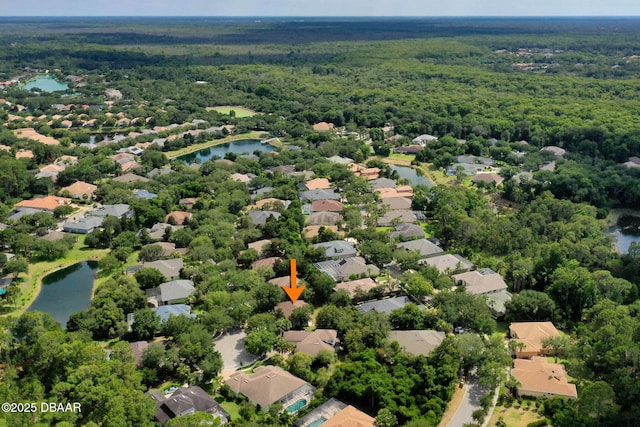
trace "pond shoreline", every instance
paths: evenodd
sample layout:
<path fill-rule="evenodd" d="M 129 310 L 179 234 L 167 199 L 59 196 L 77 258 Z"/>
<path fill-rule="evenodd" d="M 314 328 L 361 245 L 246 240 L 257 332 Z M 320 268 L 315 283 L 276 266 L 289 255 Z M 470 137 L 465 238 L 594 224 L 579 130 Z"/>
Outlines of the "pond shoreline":
<path fill-rule="evenodd" d="M 204 149 L 237 141 L 250 139 L 264 141 L 268 138 L 263 137 L 264 133 L 252 132 L 254 133 L 249 133 L 231 136 L 226 137 L 222 139 L 217 139 L 198 144 L 195 144 L 178 150 L 166 152 L 164 154 L 169 160 L 173 160 L 179 157 L 197 152 Z M 276 145 L 271 143 L 275 147 L 279 147 Z"/>

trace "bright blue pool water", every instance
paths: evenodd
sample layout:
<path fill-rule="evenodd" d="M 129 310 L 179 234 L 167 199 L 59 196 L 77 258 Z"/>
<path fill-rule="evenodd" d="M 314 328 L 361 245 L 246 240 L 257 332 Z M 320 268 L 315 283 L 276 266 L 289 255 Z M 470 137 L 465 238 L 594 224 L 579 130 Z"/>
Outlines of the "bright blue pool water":
<path fill-rule="evenodd" d="M 293 404 L 286 408 L 289 413 L 294 413 L 306 406 L 307 402 L 305 399 L 300 399 Z"/>
<path fill-rule="evenodd" d="M 327 421 L 327 419 L 323 417 L 320 417 L 320 418 L 316 420 L 312 423 L 307 426 L 308 427 L 317 427 L 321 425 L 322 424 Z"/>

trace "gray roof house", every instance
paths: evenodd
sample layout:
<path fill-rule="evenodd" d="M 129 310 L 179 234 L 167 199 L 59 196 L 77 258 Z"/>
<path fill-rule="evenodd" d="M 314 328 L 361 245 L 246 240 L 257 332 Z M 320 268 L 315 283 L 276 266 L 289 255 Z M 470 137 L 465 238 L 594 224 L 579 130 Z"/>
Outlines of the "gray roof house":
<path fill-rule="evenodd" d="M 252 210 L 248 212 L 248 216 L 253 223 L 257 225 L 265 225 L 268 218 L 273 216 L 276 220 L 282 215 L 278 212 L 272 211 Z"/>
<path fill-rule="evenodd" d="M 404 197 L 393 197 L 389 198 L 382 199 L 382 204 L 384 204 L 388 210 L 411 210 L 412 202 L 410 198 Z"/>
<path fill-rule="evenodd" d="M 333 278 L 335 281 L 343 281 L 350 278 L 352 276 L 377 276 L 380 271 L 374 264 L 367 264 L 363 257 L 352 257 L 339 260 L 329 260 L 316 263 L 313 264 L 317 269 Z"/>
<path fill-rule="evenodd" d="M 94 216 L 98 217 L 113 216 L 117 218 L 132 218 L 134 215 L 134 210 L 127 204 L 115 204 L 113 205 L 102 205 L 95 209 L 86 212 L 86 216 Z"/>
<path fill-rule="evenodd" d="M 387 212 L 376 221 L 379 226 L 388 226 L 398 222 L 405 223 L 411 223 L 417 221 L 417 217 L 413 211 L 407 210 L 392 210 Z"/>
<path fill-rule="evenodd" d="M 93 231 L 101 226 L 105 218 L 93 216 L 89 216 L 87 217 L 83 217 L 76 220 L 68 220 L 64 222 L 62 227 L 65 232 L 81 234 L 87 234 Z"/>
<path fill-rule="evenodd" d="M 455 282 L 465 286 L 467 291 L 472 294 L 479 295 L 488 294 L 507 290 L 507 286 L 501 275 L 488 268 L 456 274 L 452 276 Z"/>
<path fill-rule="evenodd" d="M 445 333 L 433 330 L 396 330 L 388 332 L 388 341 L 396 341 L 402 347 L 405 352 L 410 353 L 417 356 L 418 355 L 428 356 L 431 352 L 441 344 L 445 337 Z"/>
<path fill-rule="evenodd" d="M 423 229 L 419 225 L 407 223 L 399 224 L 395 227 L 396 231 L 389 233 L 389 237 L 396 239 L 405 240 L 417 238 L 425 238 L 425 234 Z"/>
<path fill-rule="evenodd" d="M 418 251 L 420 258 L 425 258 L 443 253 L 443 250 L 438 246 L 426 239 L 418 239 L 416 240 L 412 240 L 405 242 L 398 243 L 396 247 L 399 249 L 404 249 L 408 251 Z"/>
<path fill-rule="evenodd" d="M 354 243 L 343 240 L 335 240 L 333 241 L 325 242 L 312 245 L 316 249 L 321 248 L 325 250 L 325 256 L 329 259 L 339 259 L 353 257 L 357 255 L 357 251 Z"/>
<path fill-rule="evenodd" d="M 340 200 L 341 196 L 332 189 L 319 189 L 313 190 L 303 191 L 299 193 L 300 200 Z"/>
<path fill-rule="evenodd" d="M 158 316 L 162 322 L 166 321 L 172 316 L 176 316 L 183 315 L 195 319 L 196 315 L 191 313 L 191 306 L 184 304 L 175 304 L 173 305 L 168 305 L 156 307 L 152 309 Z"/>
<path fill-rule="evenodd" d="M 173 225 L 166 223 L 155 223 L 151 228 L 146 230 L 149 232 L 149 236 L 153 239 L 162 239 L 164 236 L 166 228 L 170 228 L 172 232 L 176 231 L 185 227 L 182 225 Z"/>
<path fill-rule="evenodd" d="M 437 269 L 442 273 L 452 273 L 468 271 L 474 266 L 472 262 L 457 254 L 442 254 L 423 259 L 419 261 L 419 264 L 427 264 Z"/>
<path fill-rule="evenodd" d="M 366 312 L 374 310 L 380 313 L 384 313 L 389 314 L 394 310 L 405 307 L 408 304 L 413 302 L 406 296 L 400 296 L 398 297 L 390 298 L 374 301 L 367 302 L 359 305 L 356 307 L 359 312 L 364 314 Z M 422 309 L 426 309 L 425 305 L 418 305 L 418 307 Z"/>
<path fill-rule="evenodd" d="M 396 182 L 394 180 L 387 178 L 377 178 L 377 179 L 369 181 L 369 183 L 373 189 L 386 188 L 396 188 L 397 186 Z"/>
<path fill-rule="evenodd" d="M 164 426 L 169 420 L 179 416 L 189 415 L 198 412 L 204 412 L 219 417 L 223 424 L 229 420 L 230 416 L 214 399 L 198 386 L 191 386 L 189 387 L 182 387 L 176 390 L 167 397 L 159 391 L 151 393 L 151 397 L 155 400 L 156 404 L 155 416 L 159 423 Z"/>
<path fill-rule="evenodd" d="M 160 294 L 158 300 L 159 304 L 167 305 L 185 300 L 188 297 L 195 291 L 194 283 L 190 280 L 175 280 L 163 283 L 159 286 Z"/>
<path fill-rule="evenodd" d="M 174 259 L 161 260 L 146 262 L 135 266 L 127 267 L 126 272 L 128 274 L 134 274 L 139 270 L 143 268 L 155 268 L 163 274 L 165 278 L 169 280 L 174 279 L 179 277 L 181 269 L 184 267 L 184 262 L 182 258 L 172 258 Z"/>
<path fill-rule="evenodd" d="M 253 374 L 242 371 L 237 372 L 231 375 L 225 382 L 235 394 L 241 394 L 247 397 L 250 401 L 259 406 L 261 410 L 267 411 L 272 404 L 281 403 L 286 410 L 301 401 L 310 402 L 316 389 L 312 385 L 277 366 L 259 366 L 253 370 Z M 292 408 L 293 410 L 287 412 L 291 413 L 300 408 Z"/>
<path fill-rule="evenodd" d="M 429 142 L 437 141 L 438 137 L 431 135 L 427 134 L 423 134 L 418 136 L 412 140 L 412 143 L 424 146 Z"/>

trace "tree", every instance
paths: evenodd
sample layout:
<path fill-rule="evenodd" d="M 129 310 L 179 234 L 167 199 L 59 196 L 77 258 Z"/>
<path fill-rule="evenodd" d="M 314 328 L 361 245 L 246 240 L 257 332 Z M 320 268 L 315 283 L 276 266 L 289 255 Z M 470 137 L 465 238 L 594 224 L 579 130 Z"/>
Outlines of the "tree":
<path fill-rule="evenodd" d="M 149 308 L 143 308 L 134 312 L 135 320 L 131 327 L 134 335 L 140 340 L 149 340 L 154 337 L 160 326 L 160 319 L 156 313 Z"/>
<path fill-rule="evenodd" d="M 6 262 L 4 266 L 3 273 L 6 274 L 13 274 L 16 279 L 20 273 L 28 273 L 28 265 L 27 260 L 21 257 L 14 257 Z"/>
<path fill-rule="evenodd" d="M 551 336 L 545 337 L 541 339 L 542 348 L 546 350 L 546 354 L 554 354 L 556 363 L 559 356 L 561 356 L 568 344 L 568 340 L 565 336 L 559 335 L 561 336 Z"/>
<path fill-rule="evenodd" d="M 603 381 L 596 381 L 586 386 L 583 390 L 577 402 L 577 406 L 578 414 L 583 418 L 589 420 L 596 419 L 596 426 L 600 426 L 600 421 L 602 417 L 610 416 L 618 412 L 619 408 L 615 401 L 615 394 L 610 385 Z"/>
<path fill-rule="evenodd" d="M 311 355 L 304 353 L 296 353 L 288 358 L 287 363 L 287 370 L 292 374 L 296 376 L 301 378 L 306 381 L 312 381 L 313 373 L 311 369 L 311 366 L 313 362 L 313 358 Z"/>
<path fill-rule="evenodd" d="M 152 245 L 147 245 L 143 247 L 140 251 L 138 257 L 139 261 L 143 262 L 147 262 L 159 260 L 163 255 L 163 249 L 159 245 L 155 245 L 151 244 Z"/>
<path fill-rule="evenodd" d="M 273 332 L 266 330 L 257 330 L 249 333 L 245 339 L 244 344 L 247 351 L 252 354 L 258 356 L 262 356 L 273 349 L 279 337 Z"/>
<path fill-rule="evenodd" d="M 378 412 L 375 418 L 374 425 L 376 427 L 395 427 L 399 424 L 396 417 L 388 408 L 381 408 Z"/>
<path fill-rule="evenodd" d="M 175 417 L 167 422 L 165 426 L 168 427 L 221 427 L 220 417 L 205 412 L 197 411 L 194 413 Z"/>
<path fill-rule="evenodd" d="M 166 281 L 166 279 L 162 273 L 158 270 L 154 268 L 149 267 L 145 267 L 137 271 L 134 275 L 136 280 L 142 289 L 149 289 L 158 287 L 162 283 Z"/>
<path fill-rule="evenodd" d="M 532 290 L 525 290 L 513 295 L 511 299 L 504 304 L 507 312 L 507 319 L 515 321 L 544 321 L 551 320 L 556 308 L 555 302 L 545 293 Z"/>

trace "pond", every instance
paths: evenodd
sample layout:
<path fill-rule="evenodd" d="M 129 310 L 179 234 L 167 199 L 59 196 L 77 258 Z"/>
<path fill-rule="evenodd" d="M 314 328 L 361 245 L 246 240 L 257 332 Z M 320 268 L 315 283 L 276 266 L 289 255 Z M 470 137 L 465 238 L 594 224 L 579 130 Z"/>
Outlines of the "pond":
<path fill-rule="evenodd" d="M 390 165 L 390 168 L 398 173 L 399 177 L 407 179 L 410 181 L 412 186 L 420 185 L 421 184 L 430 187 L 434 185 L 430 179 L 423 175 L 417 170 L 413 168 L 405 166 Z"/>
<path fill-rule="evenodd" d="M 215 157 L 224 158 L 225 154 L 229 153 L 240 154 L 253 154 L 254 151 L 272 152 L 277 148 L 267 143 L 264 143 L 260 140 L 246 139 L 248 140 L 239 140 L 213 146 L 188 154 L 178 157 L 179 160 L 183 160 L 188 163 L 193 163 L 197 158 L 202 163 Z"/>
<path fill-rule="evenodd" d="M 33 88 L 38 88 L 44 92 L 48 92 L 63 91 L 69 88 L 65 83 L 59 82 L 51 76 L 47 75 L 37 75 L 35 79 L 30 81 L 20 87 L 24 90 L 30 90 Z"/>
<path fill-rule="evenodd" d="M 609 234 L 614 235 L 614 243 L 619 253 L 624 254 L 628 253 L 631 243 L 640 243 L 640 217 L 631 215 L 621 215 L 618 219 L 617 224 L 609 229 Z"/>
<path fill-rule="evenodd" d="M 85 309 L 89 307 L 91 300 L 94 278 L 99 264 L 95 261 L 83 261 L 52 273 L 43 278 L 41 291 L 27 311 L 40 311 L 50 313 L 56 321 L 65 327 L 70 316 L 74 313 Z"/>

